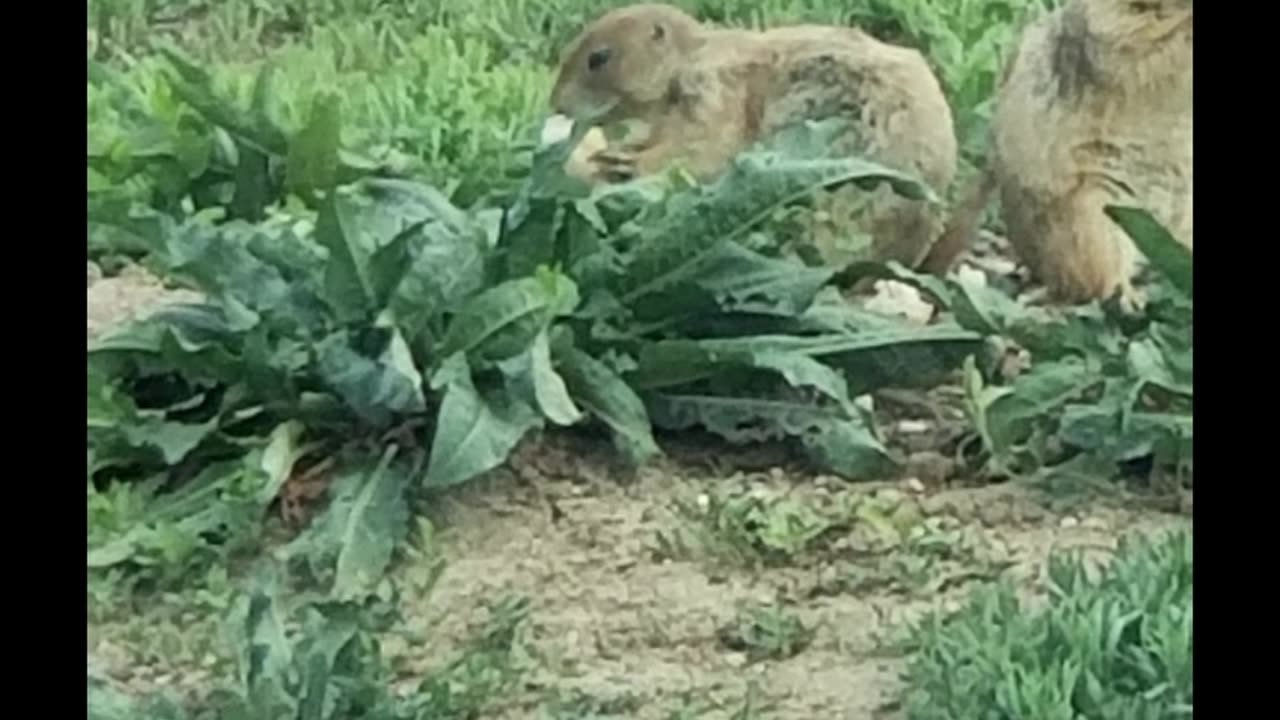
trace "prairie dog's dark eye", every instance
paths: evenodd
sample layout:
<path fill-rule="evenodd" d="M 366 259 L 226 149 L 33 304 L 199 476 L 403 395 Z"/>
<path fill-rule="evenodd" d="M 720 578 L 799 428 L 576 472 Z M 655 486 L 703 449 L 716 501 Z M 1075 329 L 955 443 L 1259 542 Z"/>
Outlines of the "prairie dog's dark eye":
<path fill-rule="evenodd" d="M 654 24 L 652 32 L 652 38 L 655 40 L 662 40 L 665 36 L 665 28 L 660 24 Z"/>
<path fill-rule="evenodd" d="M 587 60 L 587 65 L 589 70 L 594 71 L 604 66 L 609 61 L 612 51 L 608 48 L 602 48 L 594 51 L 589 54 Z"/>

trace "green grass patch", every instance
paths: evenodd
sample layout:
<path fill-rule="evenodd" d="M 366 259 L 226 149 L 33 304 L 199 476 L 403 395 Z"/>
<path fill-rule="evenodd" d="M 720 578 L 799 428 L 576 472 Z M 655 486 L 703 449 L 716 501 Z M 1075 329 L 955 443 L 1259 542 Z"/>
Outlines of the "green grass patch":
<path fill-rule="evenodd" d="M 978 592 L 961 611 L 949 617 L 933 616 L 914 631 L 914 653 L 907 676 L 906 708 L 911 720 L 951 720 L 996 716 L 1046 719 L 1173 718 L 1192 717 L 1192 542 L 1190 532 L 1179 532 L 1151 541 L 1126 541 L 1109 567 L 1101 573 L 1091 573 L 1081 556 L 1061 554 L 1054 556 L 1048 568 L 1049 594 L 1047 607 L 1027 607 L 1009 583 Z"/>

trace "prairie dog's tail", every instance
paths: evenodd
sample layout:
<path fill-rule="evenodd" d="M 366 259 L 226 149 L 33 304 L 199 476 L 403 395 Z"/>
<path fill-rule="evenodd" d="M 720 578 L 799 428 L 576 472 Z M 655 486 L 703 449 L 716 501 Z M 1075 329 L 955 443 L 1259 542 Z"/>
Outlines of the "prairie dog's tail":
<path fill-rule="evenodd" d="M 956 259 L 970 244 L 977 233 L 980 219 L 997 184 L 995 174 L 990 170 L 985 170 L 971 182 L 961 203 L 955 207 L 945 228 L 920 265 L 921 271 L 939 276 L 945 275 L 951 268 Z"/>

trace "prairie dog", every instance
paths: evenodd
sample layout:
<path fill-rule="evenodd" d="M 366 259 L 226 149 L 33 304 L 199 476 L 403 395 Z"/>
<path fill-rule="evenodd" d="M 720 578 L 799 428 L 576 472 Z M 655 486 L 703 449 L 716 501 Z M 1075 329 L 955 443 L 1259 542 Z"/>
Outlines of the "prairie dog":
<path fill-rule="evenodd" d="M 737 153 L 789 125 L 839 116 L 851 124 L 832 149 L 835 154 L 860 156 L 915 175 L 941 194 L 951 182 L 957 165 L 957 144 L 951 112 L 936 78 L 919 52 L 878 41 L 855 28 L 803 25 L 756 31 L 709 28 L 674 6 L 644 3 L 610 11 L 588 25 L 565 49 L 551 98 L 552 110 L 572 118 L 606 123 L 637 119 L 649 128 L 646 138 L 597 153 L 588 160 L 591 182 L 608 182 L 654 173 L 679 160 L 697 178 L 707 181 L 725 171 Z M 836 262 L 868 258 L 897 260 L 912 267 L 922 259 L 941 229 L 939 207 L 897 196 L 885 186 L 866 196 L 850 188 L 820 195 L 821 218 L 813 218 L 811 228 L 819 250 Z M 861 230 L 873 238 L 870 248 L 849 255 L 836 250 L 836 238 Z"/>
<path fill-rule="evenodd" d="M 1135 204 L 1146 208 L 1190 249 L 1192 241 L 1192 0 L 1073 0 L 1028 26 L 1004 75 L 993 120 L 992 170 L 1010 243 L 1026 265 L 1057 299 L 1076 303 L 1118 295 L 1129 304 L 1138 299 L 1131 283 L 1141 257 L 1132 242 L 1103 212 L 1107 204 Z"/>

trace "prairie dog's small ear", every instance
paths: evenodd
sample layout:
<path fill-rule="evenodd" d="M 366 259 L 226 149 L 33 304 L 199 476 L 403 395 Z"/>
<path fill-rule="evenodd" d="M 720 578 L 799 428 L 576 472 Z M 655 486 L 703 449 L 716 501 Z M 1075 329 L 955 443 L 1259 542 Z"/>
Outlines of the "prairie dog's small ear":
<path fill-rule="evenodd" d="M 660 41 L 664 39 L 666 35 L 666 28 L 660 23 L 654 23 L 652 29 L 652 39 L 656 41 Z"/>

